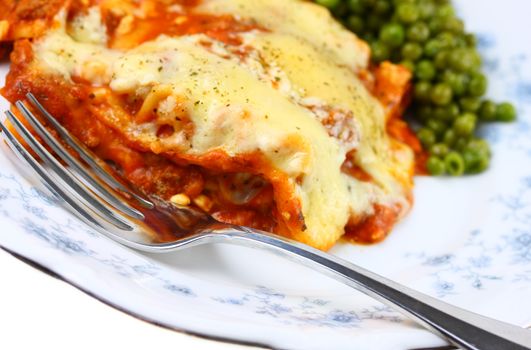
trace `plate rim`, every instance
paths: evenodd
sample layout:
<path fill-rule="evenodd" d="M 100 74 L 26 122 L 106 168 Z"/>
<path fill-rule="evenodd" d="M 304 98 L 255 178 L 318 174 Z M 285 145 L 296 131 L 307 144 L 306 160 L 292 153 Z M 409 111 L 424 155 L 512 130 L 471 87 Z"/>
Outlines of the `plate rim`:
<path fill-rule="evenodd" d="M 137 320 L 174 332 L 202 339 L 229 344 L 254 347 L 269 350 L 285 350 L 265 343 L 241 340 L 231 337 L 216 336 L 201 332 L 190 330 L 185 328 L 167 324 L 164 323 L 130 310 L 124 307 L 112 302 L 104 297 L 90 291 L 86 288 L 64 276 L 53 268 L 45 266 L 41 263 L 32 258 L 26 256 L 0 244 L 0 249 L 24 264 L 39 271 L 44 274 L 50 277 L 58 280 L 107 306 Z M 408 349 L 411 350 L 457 350 L 457 348 L 451 345 L 446 345 L 448 346 Z"/>

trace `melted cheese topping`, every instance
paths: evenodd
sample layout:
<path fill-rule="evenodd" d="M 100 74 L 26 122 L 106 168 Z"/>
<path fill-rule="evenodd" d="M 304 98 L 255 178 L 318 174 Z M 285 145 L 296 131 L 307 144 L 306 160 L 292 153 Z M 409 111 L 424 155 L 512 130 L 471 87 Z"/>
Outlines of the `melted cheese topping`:
<path fill-rule="evenodd" d="M 249 53 L 243 57 L 226 45 L 202 34 L 174 37 L 163 36 L 126 51 L 111 50 L 105 46 L 106 39 L 98 9 L 91 9 L 86 16 L 75 19 L 68 34 L 64 22 L 34 44 L 35 62 L 43 71 L 61 75 L 69 81 L 74 76 L 81 77 L 95 85 L 108 85 L 115 93 L 139 96 L 150 106 L 157 106 L 158 119 L 154 121 L 131 122 L 124 126 L 133 137 L 149 145 L 154 153 L 170 149 L 181 154 L 198 155 L 221 149 L 230 156 L 244 155 L 259 151 L 277 169 L 288 175 L 293 192 L 300 201 L 307 228 L 301 240 L 325 247 L 329 246 L 341 236 L 350 217 L 358 217 L 371 213 L 375 204 L 408 206 L 406 198 L 410 185 L 396 179 L 395 172 L 407 172 L 414 160 L 411 152 L 404 148 L 397 154 L 385 130 L 386 122 L 383 108 L 368 92 L 355 73 L 367 66 L 368 52 L 365 45 L 333 21 L 327 12 L 314 5 L 297 1 L 279 0 L 206 0 L 197 11 L 217 14 L 232 13 L 246 20 L 252 20 L 270 31 L 255 30 L 241 34 L 242 45 Z M 351 118 L 339 130 L 327 129 L 322 123 L 317 110 L 324 107 L 347 111 Z M 357 164 L 374 178 L 374 182 L 361 182 L 343 173 L 341 168 L 347 153 L 355 149 Z M 195 127 L 191 139 L 175 119 L 176 105 L 185 109 Z M 176 132 L 168 138 L 157 137 L 157 128 L 162 123 L 172 125 Z M 351 136 L 348 143 L 329 135 L 346 131 Z"/>
<path fill-rule="evenodd" d="M 327 10 L 321 6 L 307 2 L 288 0 L 204 0 L 197 11 L 215 14 L 229 14 L 238 16 L 242 18 L 251 18 L 261 26 L 274 32 L 297 38 L 311 45 L 323 53 L 331 60 L 339 65 L 350 67 L 356 70 L 367 66 L 369 61 L 369 49 L 366 43 L 358 39 L 355 35 L 341 27 L 341 25 L 332 18 Z"/>

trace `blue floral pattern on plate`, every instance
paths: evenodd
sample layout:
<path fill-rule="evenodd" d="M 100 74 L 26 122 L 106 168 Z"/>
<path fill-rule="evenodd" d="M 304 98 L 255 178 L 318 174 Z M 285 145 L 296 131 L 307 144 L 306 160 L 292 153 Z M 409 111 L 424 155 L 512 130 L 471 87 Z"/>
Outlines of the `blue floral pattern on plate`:
<path fill-rule="evenodd" d="M 323 282 L 317 292 L 304 286 L 312 281 L 303 275 L 297 276 L 301 286 L 298 290 L 264 284 L 219 284 L 180 266 L 171 266 L 151 256 L 145 256 L 122 247 L 98 235 L 60 207 L 60 201 L 26 180 L 5 154 L 9 153 L 4 146 L 0 159 L 0 245 L 48 268 L 79 287 L 120 308 L 162 325 L 208 335 L 253 342 L 284 348 L 302 349 L 393 348 L 401 349 L 443 345 L 439 339 L 419 328 L 389 308 L 356 293 L 347 293 L 332 283 Z M 384 244 L 372 247 L 340 246 L 332 251 L 363 266 L 430 294 L 481 313 L 524 326 L 531 324 L 531 305 L 520 303 L 531 294 L 531 117 L 531 47 L 518 47 L 509 22 L 516 17 L 524 21 L 522 6 L 531 11 L 531 5 L 511 0 L 501 9 L 491 1 L 458 1 L 459 7 L 473 29 L 477 30 L 486 70 L 491 78 L 491 94 L 498 99 L 507 99 L 516 102 L 520 116 L 518 122 L 510 125 L 488 125 L 481 130 L 493 146 L 495 156 L 492 169 L 486 174 L 474 178 L 453 180 L 419 179 L 417 189 L 417 206 L 411 215 Z M 472 16 L 479 6 L 497 9 L 496 16 L 505 18 L 504 22 L 511 30 L 494 32 L 490 26 L 491 16 Z M 265 263 L 283 273 L 282 265 L 258 259 L 244 262 L 243 271 Z M 453 195 L 443 199 L 446 192 Z"/>

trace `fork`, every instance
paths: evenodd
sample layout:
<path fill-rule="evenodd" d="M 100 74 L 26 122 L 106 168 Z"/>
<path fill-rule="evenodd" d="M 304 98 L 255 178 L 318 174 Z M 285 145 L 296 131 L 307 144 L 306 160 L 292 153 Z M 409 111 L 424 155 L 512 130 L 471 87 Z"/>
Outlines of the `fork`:
<path fill-rule="evenodd" d="M 201 212 L 185 207 L 179 207 L 142 194 L 116 175 L 112 168 L 83 145 L 53 117 L 30 92 L 24 101 L 20 100 L 14 103 L 19 112 L 43 141 L 56 155 L 48 151 L 12 111 L 6 111 L 7 118 L 18 134 L 38 157 L 34 156 L 8 127 L 5 120 L 0 123 L 5 141 L 18 157 L 27 163 L 37 174 L 43 184 L 76 216 L 103 235 L 125 246 L 140 251 L 154 253 L 166 253 L 204 244 L 225 243 L 267 250 L 313 269 L 331 277 L 388 305 L 449 342 L 464 349 L 482 350 L 493 349 L 498 350 L 531 349 L 531 331 L 479 315 L 451 305 L 394 282 L 342 259 L 297 242 L 255 229 L 222 223 Z M 172 234 L 175 239 L 162 241 L 157 239 L 161 233 Z M 64 143 L 77 153 L 78 157 L 72 155 Z M 53 129 L 63 142 L 48 129 Z M 63 161 L 68 167 L 64 166 L 57 158 Z M 47 128 L 40 120 L 46 121 Z"/>

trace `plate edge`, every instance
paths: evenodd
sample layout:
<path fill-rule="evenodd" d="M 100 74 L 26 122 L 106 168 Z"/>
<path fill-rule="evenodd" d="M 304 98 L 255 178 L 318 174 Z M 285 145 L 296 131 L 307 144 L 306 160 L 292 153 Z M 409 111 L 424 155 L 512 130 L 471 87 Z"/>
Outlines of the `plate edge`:
<path fill-rule="evenodd" d="M 214 336 L 203 333 L 192 331 L 162 323 L 136 313 L 107 300 L 84 288 L 53 270 L 32 259 L 4 246 L 0 245 L 0 249 L 33 268 L 74 288 L 105 305 L 136 319 L 161 328 L 202 339 L 215 341 L 230 344 L 256 347 L 268 350 L 287 350 L 280 348 L 274 348 L 269 345 L 248 341 L 244 341 L 226 337 Z M 457 348 L 452 346 L 444 346 L 442 347 L 409 349 L 412 350 L 457 350 Z"/>

